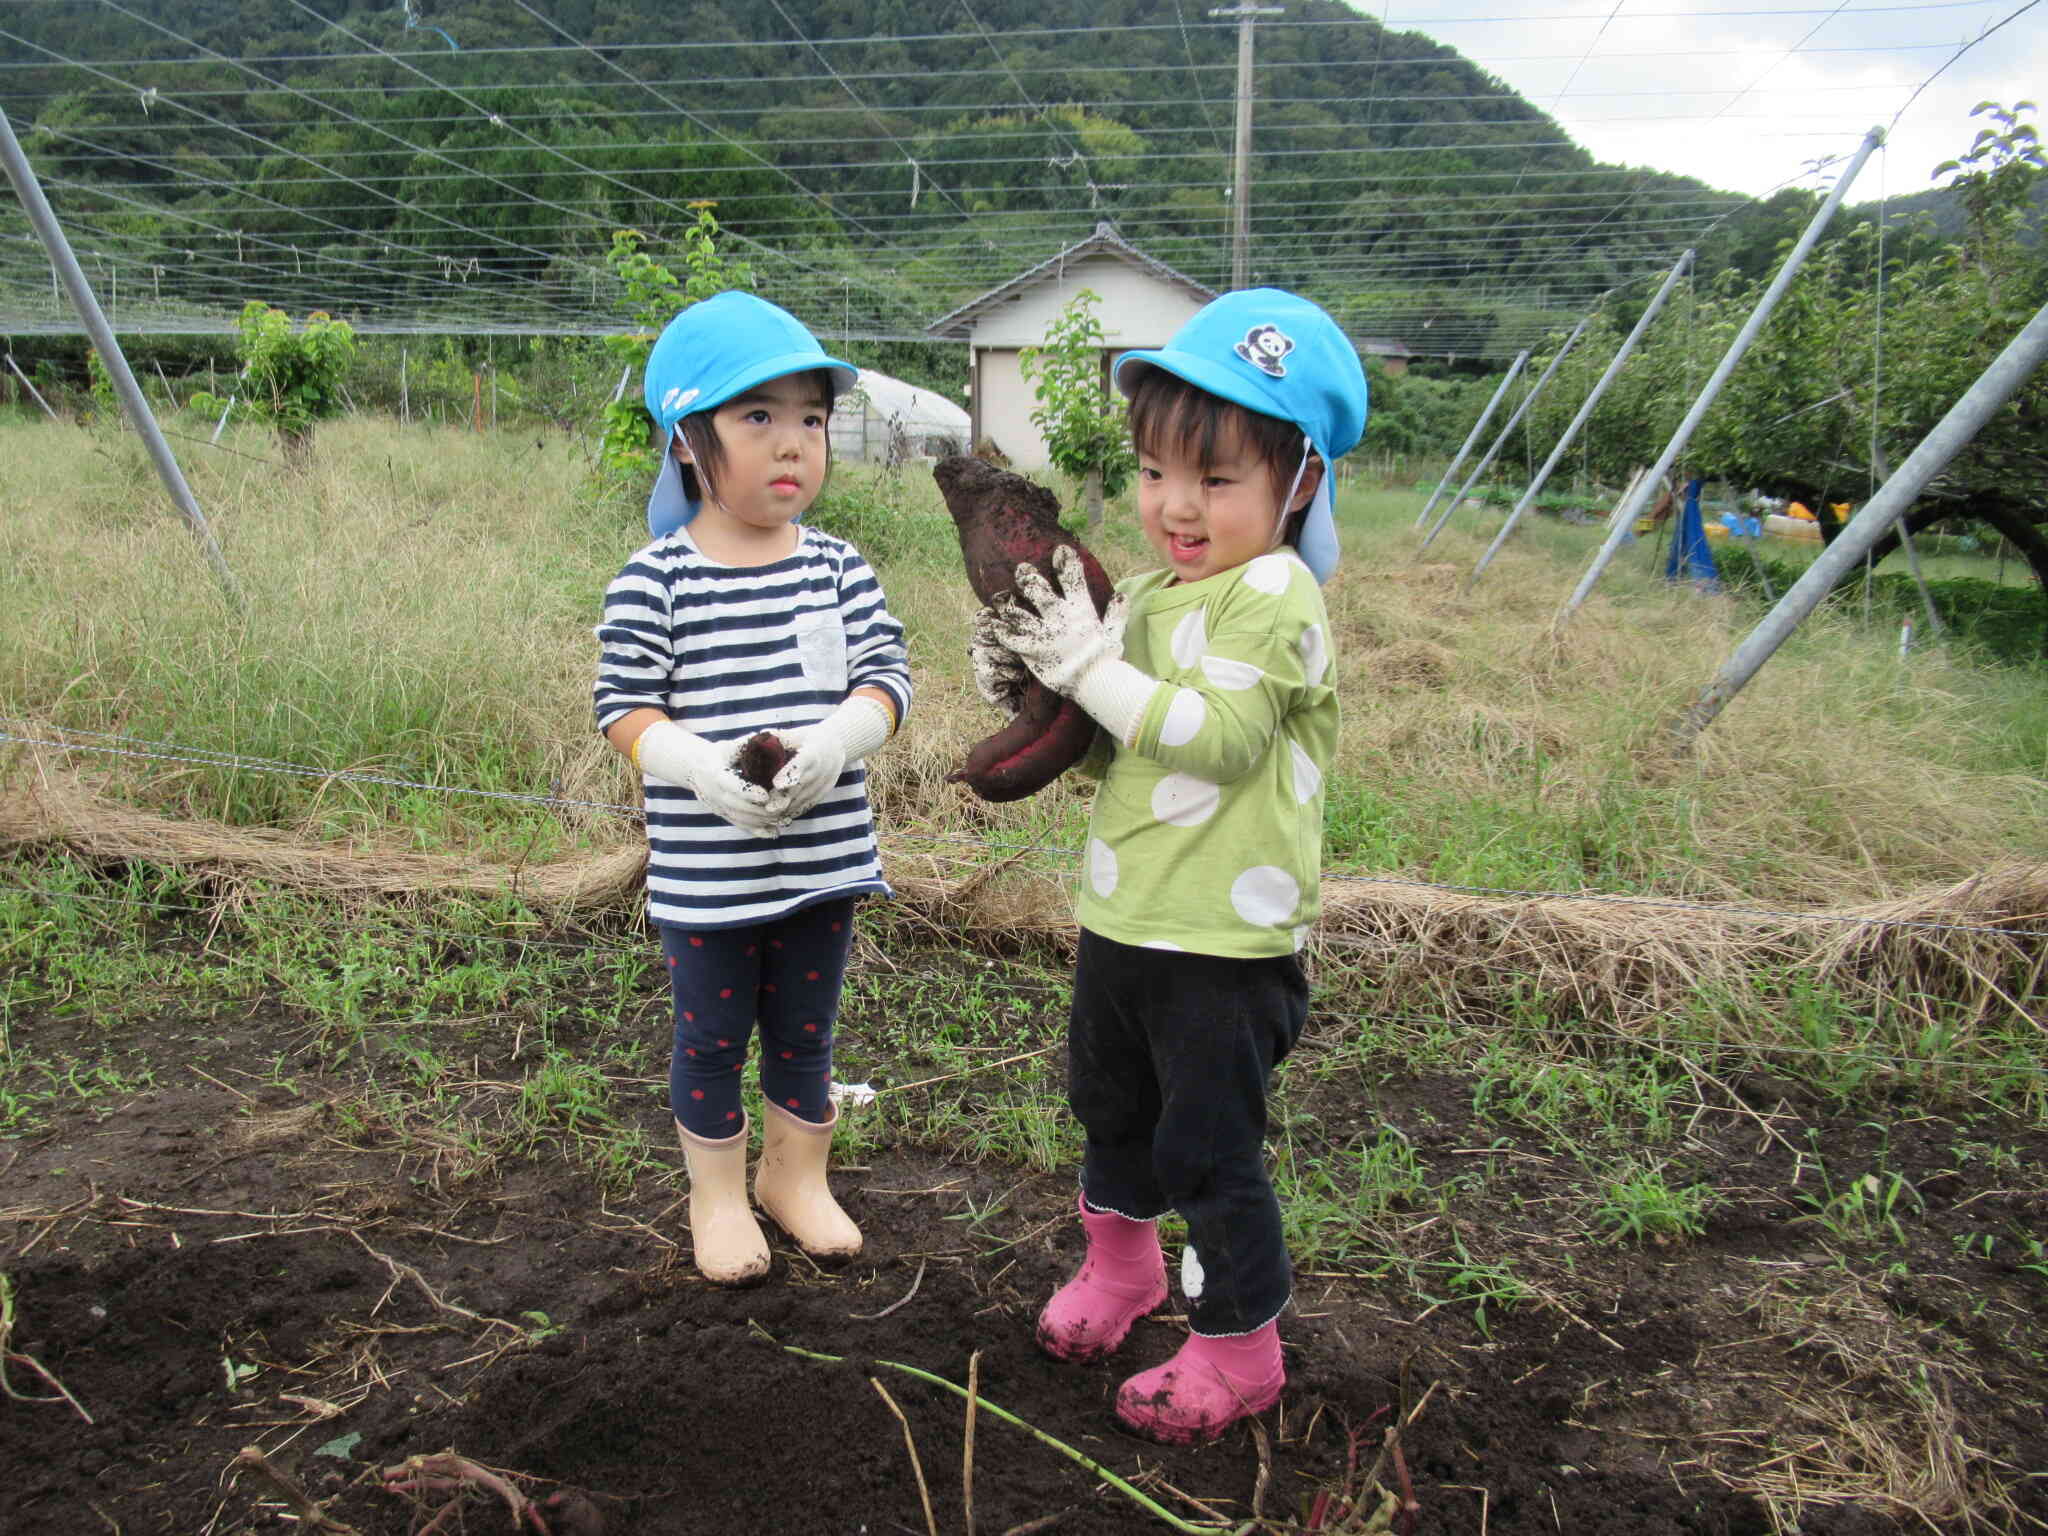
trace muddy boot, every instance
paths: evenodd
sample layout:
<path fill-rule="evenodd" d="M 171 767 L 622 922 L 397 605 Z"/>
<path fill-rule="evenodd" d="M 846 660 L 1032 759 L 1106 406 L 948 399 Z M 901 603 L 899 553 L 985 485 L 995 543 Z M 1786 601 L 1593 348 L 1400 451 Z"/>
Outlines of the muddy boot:
<path fill-rule="evenodd" d="M 1040 1348 L 1054 1359 L 1083 1364 L 1107 1356 L 1122 1344 L 1134 1322 L 1165 1302 L 1167 1294 L 1164 1264 L 1154 1221 L 1136 1221 L 1111 1212 L 1091 1211 L 1083 1197 L 1079 1204 L 1087 1240 L 1087 1253 L 1079 1272 L 1052 1297 L 1039 1317 L 1036 1335 Z"/>
<path fill-rule="evenodd" d="M 1175 1356 L 1164 1364 L 1130 1378 L 1119 1389 L 1115 1412 L 1122 1424 L 1153 1441 L 1181 1446 L 1216 1439 L 1233 1423 L 1260 1413 L 1277 1401 L 1286 1380 L 1276 1322 L 1245 1335 L 1220 1337 L 1192 1334 Z"/>
<path fill-rule="evenodd" d="M 863 1240 L 859 1229 L 835 1201 L 827 1185 L 826 1166 L 839 1111 L 834 1105 L 830 1121 L 812 1123 L 771 1103 L 765 1105 L 764 1141 L 755 1180 L 755 1198 L 759 1205 L 813 1258 L 849 1259 L 861 1251 Z"/>
<path fill-rule="evenodd" d="M 746 1197 L 747 1128 L 743 1126 L 734 1136 L 715 1140 L 697 1136 L 677 1122 L 676 1129 L 690 1175 L 689 1220 L 695 1264 L 705 1278 L 718 1285 L 737 1286 L 753 1283 L 767 1273 L 770 1261 L 767 1245 Z"/>

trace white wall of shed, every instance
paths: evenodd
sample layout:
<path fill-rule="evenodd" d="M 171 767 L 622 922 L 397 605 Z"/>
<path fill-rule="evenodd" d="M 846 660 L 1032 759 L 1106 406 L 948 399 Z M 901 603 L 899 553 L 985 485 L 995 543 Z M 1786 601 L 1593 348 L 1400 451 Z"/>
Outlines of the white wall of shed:
<path fill-rule="evenodd" d="M 1160 346 L 1202 307 L 1195 295 L 1115 256 L 1095 254 L 1071 263 L 1005 299 L 973 322 L 972 341 L 978 347 L 1013 348 L 1042 344 L 1050 324 L 1083 288 L 1100 297 L 1093 313 L 1102 326 L 1108 346 L 1117 350 Z"/>

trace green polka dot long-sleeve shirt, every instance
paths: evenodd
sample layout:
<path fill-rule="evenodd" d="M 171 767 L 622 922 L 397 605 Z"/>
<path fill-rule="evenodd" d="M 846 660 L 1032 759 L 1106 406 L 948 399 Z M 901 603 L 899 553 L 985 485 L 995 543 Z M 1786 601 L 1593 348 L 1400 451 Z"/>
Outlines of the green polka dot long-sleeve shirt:
<path fill-rule="evenodd" d="M 1296 952 L 1319 914 L 1324 781 L 1336 747 L 1339 717 L 1329 621 L 1318 583 L 1296 554 L 1284 548 L 1206 580 L 1181 586 L 1164 570 L 1119 582 L 1133 609 L 1124 638 L 1124 659 L 1165 684 L 1150 697 L 1132 747 L 1111 746 L 1093 807 L 1077 916 L 1083 928 L 1121 943 L 1243 959 Z"/>

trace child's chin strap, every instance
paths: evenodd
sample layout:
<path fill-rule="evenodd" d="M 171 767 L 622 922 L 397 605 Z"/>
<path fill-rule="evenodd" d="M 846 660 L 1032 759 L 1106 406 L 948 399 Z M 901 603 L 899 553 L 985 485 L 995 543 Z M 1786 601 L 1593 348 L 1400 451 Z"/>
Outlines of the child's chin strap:
<path fill-rule="evenodd" d="M 1281 546 L 1290 520 L 1290 508 L 1304 476 L 1313 452 L 1313 440 L 1304 435 L 1302 454 L 1287 492 L 1278 511 L 1274 532 L 1269 547 L 1269 552 Z"/>

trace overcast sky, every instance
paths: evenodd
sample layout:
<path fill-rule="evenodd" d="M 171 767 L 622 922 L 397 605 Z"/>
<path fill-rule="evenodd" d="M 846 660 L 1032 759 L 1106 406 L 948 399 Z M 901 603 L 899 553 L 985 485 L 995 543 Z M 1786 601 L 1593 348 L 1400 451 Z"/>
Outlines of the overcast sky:
<path fill-rule="evenodd" d="M 1867 163 L 1848 196 L 1853 204 L 1925 190 L 1933 166 L 1960 153 L 1985 119 L 1970 120 L 1970 109 L 1986 97 L 2006 104 L 2048 96 L 2048 4 L 2023 0 L 1957 0 L 1915 5 L 1856 0 L 1820 4 L 1765 0 L 1349 0 L 1353 7 L 1397 30 L 1419 31 L 1455 48 L 1559 121 L 1575 140 L 1603 160 L 1694 175 L 1720 188 L 1761 196 L 1784 184 L 1831 187 L 1840 169 L 1815 177 L 1803 168 L 1818 157 L 1849 155 L 1872 125 L 1889 128 L 1887 149 Z M 1956 49 L 2017 12 L 2016 18 L 1955 59 Z M 1946 63 L 1948 67 L 1907 106 L 1915 91 Z M 2048 138 L 2048 122 L 2035 113 L 2029 120 Z"/>

